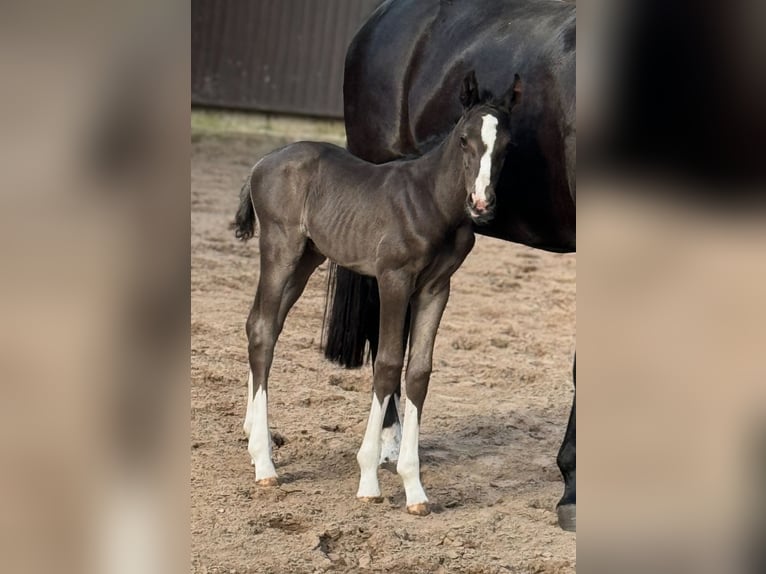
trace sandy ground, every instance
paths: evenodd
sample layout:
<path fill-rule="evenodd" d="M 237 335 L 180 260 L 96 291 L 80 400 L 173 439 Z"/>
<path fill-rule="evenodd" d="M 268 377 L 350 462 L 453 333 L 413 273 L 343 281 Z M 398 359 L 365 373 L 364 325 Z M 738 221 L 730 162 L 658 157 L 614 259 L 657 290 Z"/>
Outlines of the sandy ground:
<path fill-rule="evenodd" d="M 239 188 L 255 160 L 284 141 L 264 137 L 195 137 L 192 158 L 192 445 L 192 573 L 390 572 L 575 573 L 575 535 L 558 529 L 554 509 L 564 487 L 555 462 L 572 398 L 571 363 L 575 337 L 575 256 L 550 254 L 482 237 L 453 280 L 452 295 L 437 338 L 434 369 L 422 420 L 421 447 L 422 481 L 436 509 L 429 517 L 413 517 L 405 513 L 403 488 L 397 475 L 381 468 L 382 504 L 364 504 L 355 499 L 358 476 L 355 454 L 361 443 L 370 401 L 371 369 L 345 371 L 325 361 L 319 352 L 327 269 L 326 263 L 313 276 L 303 296 L 292 311 L 278 345 L 270 382 L 270 425 L 282 440 L 274 455 L 281 482 L 280 488 L 256 488 L 242 429 L 247 377 L 245 322 L 258 277 L 257 241 L 239 244 L 228 227 L 237 205 Z"/>

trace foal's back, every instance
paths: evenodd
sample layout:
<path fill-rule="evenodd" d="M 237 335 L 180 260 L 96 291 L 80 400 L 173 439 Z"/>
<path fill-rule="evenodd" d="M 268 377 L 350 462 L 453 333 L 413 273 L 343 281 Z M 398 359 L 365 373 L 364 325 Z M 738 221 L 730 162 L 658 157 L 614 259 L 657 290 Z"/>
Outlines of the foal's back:
<path fill-rule="evenodd" d="M 275 151 L 265 157 L 255 166 L 251 183 L 253 204 L 263 227 L 275 226 L 299 229 L 301 234 L 312 241 L 318 251 L 345 267 L 367 275 L 375 275 L 375 264 L 376 251 L 384 236 L 399 235 L 404 239 L 407 232 L 399 223 L 404 221 L 396 212 L 396 198 L 408 189 L 407 173 L 400 164 L 376 165 L 357 158 L 339 146 L 323 142 L 297 142 Z"/>
<path fill-rule="evenodd" d="M 314 208 L 321 202 L 337 202 L 339 206 L 348 205 L 357 199 L 366 203 L 375 199 L 376 193 L 365 193 L 380 181 L 380 167 L 357 158 L 341 147 L 325 142 L 300 141 L 271 152 L 254 166 L 252 179 L 253 199 L 256 210 L 275 211 L 274 215 L 290 211 L 296 201 L 301 207 L 310 197 Z"/>

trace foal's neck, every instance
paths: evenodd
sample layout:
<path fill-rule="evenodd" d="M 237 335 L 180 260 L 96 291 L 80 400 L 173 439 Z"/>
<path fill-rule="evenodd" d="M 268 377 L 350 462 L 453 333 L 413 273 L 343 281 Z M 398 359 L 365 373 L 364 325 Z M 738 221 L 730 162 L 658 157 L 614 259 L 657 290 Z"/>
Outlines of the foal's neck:
<path fill-rule="evenodd" d="M 434 204 L 442 216 L 444 224 L 451 228 L 469 220 L 466 208 L 466 189 L 464 171 L 462 163 L 462 152 L 458 143 L 458 137 L 455 129 L 434 148 L 417 160 L 418 168 L 423 168 L 423 173 L 427 174 L 424 191 L 430 194 L 434 200 Z"/>

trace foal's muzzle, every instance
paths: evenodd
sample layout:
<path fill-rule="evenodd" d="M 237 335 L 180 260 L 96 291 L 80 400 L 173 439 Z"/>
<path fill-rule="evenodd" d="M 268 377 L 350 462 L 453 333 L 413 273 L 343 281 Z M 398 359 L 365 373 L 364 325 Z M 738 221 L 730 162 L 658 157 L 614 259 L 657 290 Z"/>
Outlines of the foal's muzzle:
<path fill-rule="evenodd" d="M 475 223 L 480 224 L 486 223 L 491 220 L 494 215 L 495 201 L 494 194 L 489 194 L 486 200 L 478 198 L 476 194 L 473 192 L 467 200 L 467 210 L 471 218 Z"/>

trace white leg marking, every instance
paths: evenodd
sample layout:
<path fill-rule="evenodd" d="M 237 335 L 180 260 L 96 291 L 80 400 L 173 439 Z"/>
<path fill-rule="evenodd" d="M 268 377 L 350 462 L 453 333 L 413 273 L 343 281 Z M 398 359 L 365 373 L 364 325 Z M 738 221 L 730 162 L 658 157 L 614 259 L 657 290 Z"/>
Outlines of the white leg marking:
<path fill-rule="evenodd" d="M 396 423 L 389 427 L 383 429 L 382 434 L 382 443 L 381 454 L 379 463 L 382 464 L 388 462 L 396 462 L 399 455 L 401 440 L 401 425 L 398 420 Z M 399 413 L 399 399 L 395 393 L 394 398 L 397 413 Z"/>
<path fill-rule="evenodd" d="M 419 434 L 418 411 L 409 399 L 406 402 L 402 441 L 397 470 L 403 481 L 406 494 L 406 503 L 408 507 L 416 504 L 429 502 L 420 481 L 419 452 Z"/>
<path fill-rule="evenodd" d="M 486 189 L 489 185 L 491 180 L 492 154 L 496 138 L 498 121 L 496 117 L 490 114 L 487 114 L 482 117 L 482 125 L 481 132 L 482 140 L 486 148 L 480 160 L 480 168 L 475 182 L 473 198 L 476 205 L 481 208 L 485 207 L 487 202 Z"/>
<path fill-rule="evenodd" d="M 253 384 L 253 376 L 252 371 L 249 372 L 248 383 L 246 409 L 246 413 L 243 428 L 245 434 L 248 439 L 251 433 L 252 423 Z"/>
<path fill-rule="evenodd" d="M 253 420 L 248 446 L 248 450 L 255 465 L 256 480 L 259 481 L 264 479 L 276 477 L 276 472 L 271 457 L 271 439 L 268 426 L 267 403 L 267 394 L 262 387 L 259 387 L 252 402 L 253 403 L 251 408 Z"/>
<path fill-rule="evenodd" d="M 378 402 L 377 396 L 373 393 L 370 413 L 367 426 L 362 445 L 357 455 L 357 459 L 360 469 L 360 482 L 357 497 L 362 498 L 375 498 L 380 497 L 380 491 L 377 473 L 380 459 L 382 426 L 385 412 L 391 395 L 384 397 L 382 404 Z"/>

